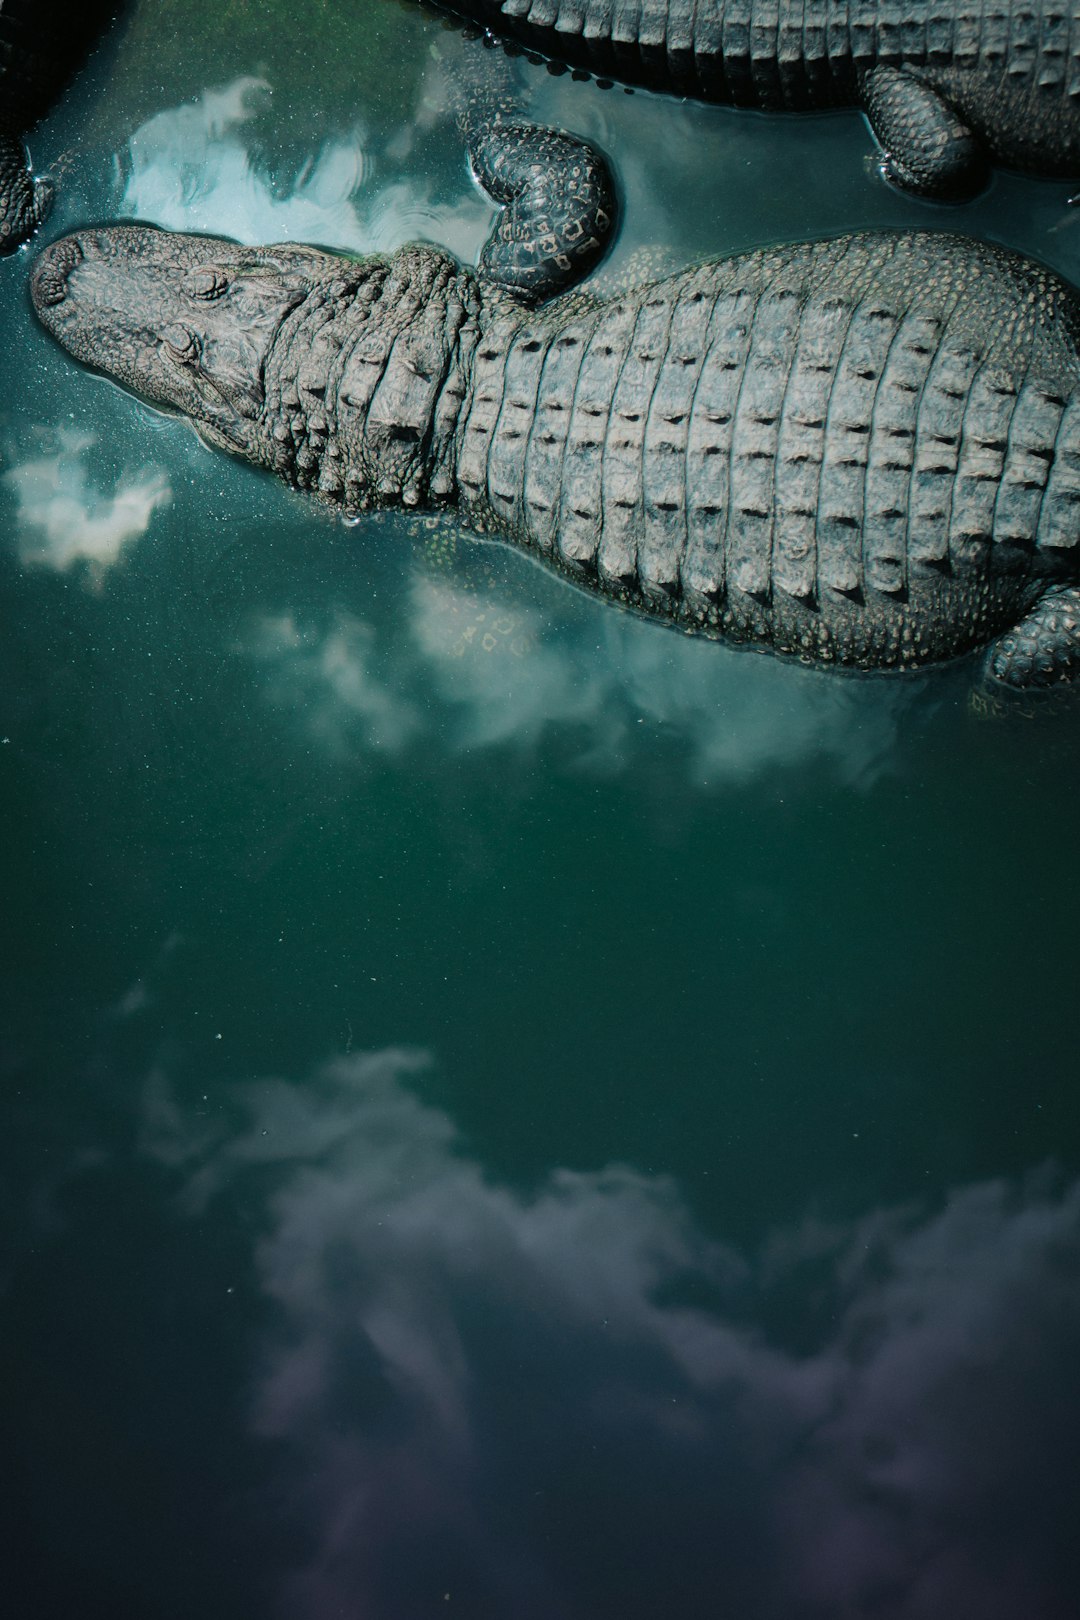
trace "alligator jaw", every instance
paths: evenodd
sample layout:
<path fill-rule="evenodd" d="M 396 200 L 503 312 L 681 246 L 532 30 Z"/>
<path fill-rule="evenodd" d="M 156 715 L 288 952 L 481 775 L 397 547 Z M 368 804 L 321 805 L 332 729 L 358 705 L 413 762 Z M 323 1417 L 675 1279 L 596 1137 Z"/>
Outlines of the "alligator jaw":
<path fill-rule="evenodd" d="M 261 421 L 266 364 L 277 335 L 290 312 L 307 297 L 327 256 L 299 247 L 246 248 L 222 239 L 176 235 L 134 225 L 79 232 L 54 243 L 37 258 L 29 285 L 37 317 L 71 354 L 157 405 L 189 416 L 200 430 L 256 461 L 267 457 Z"/>

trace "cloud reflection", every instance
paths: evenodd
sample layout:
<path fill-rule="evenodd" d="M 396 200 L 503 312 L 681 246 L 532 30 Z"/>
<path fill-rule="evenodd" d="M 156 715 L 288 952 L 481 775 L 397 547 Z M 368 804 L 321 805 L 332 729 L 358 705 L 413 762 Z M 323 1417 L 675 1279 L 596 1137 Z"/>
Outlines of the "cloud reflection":
<path fill-rule="evenodd" d="M 421 720 L 411 704 L 372 672 L 373 629 L 352 614 L 338 610 L 323 631 L 303 628 L 292 613 L 259 618 L 245 643 L 246 651 L 267 669 L 267 696 L 272 703 L 301 715 L 305 728 L 334 757 L 352 757 L 373 751 L 399 752 L 418 732 Z"/>
<path fill-rule="evenodd" d="M 462 747 L 488 746 L 508 740 L 533 743 L 547 726 L 571 723 L 583 728 L 586 758 L 617 768 L 636 745 L 634 731 L 643 726 L 651 747 L 659 729 L 683 745 L 688 773 L 703 783 L 745 779 L 773 765 L 798 763 L 821 756 L 835 760 L 847 780 L 867 783 L 880 773 L 895 743 L 899 719 L 914 695 L 911 683 L 887 684 L 808 670 L 654 626 L 604 604 L 584 606 L 570 633 L 542 613 L 500 593 L 461 591 L 451 584 L 419 578 L 412 594 L 413 636 L 443 697 L 458 709 L 458 739 Z"/>
<path fill-rule="evenodd" d="M 330 140 L 284 185 L 260 170 L 249 150 L 244 131 L 270 87 L 265 80 L 243 76 L 219 91 L 208 91 L 194 103 L 161 111 L 138 128 L 130 139 L 125 166 L 127 177 L 118 211 L 122 217 L 136 218 L 172 230 L 221 234 L 249 243 L 298 240 L 359 253 L 390 251 L 413 239 L 435 240 L 468 261 L 474 258 L 493 211 L 478 194 L 464 192 L 454 204 L 433 203 L 429 184 L 419 176 L 377 185 L 378 156 L 366 147 L 364 131 L 358 128 L 350 138 Z"/>
<path fill-rule="evenodd" d="M 98 442 L 96 434 L 60 428 L 58 435 L 61 448 L 14 465 L 2 475 L 3 481 L 14 493 L 18 504 L 16 544 L 20 561 L 26 566 L 40 566 L 63 572 L 82 562 L 89 565 L 88 579 L 99 585 L 107 569 L 117 562 L 127 544 L 146 533 L 154 513 L 171 502 L 171 487 L 164 471 L 153 467 L 120 476 L 109 495 L 92 485 L 87 464 L 88 454 Z"/>
<path fill-rule="evenodd" d="M 825 758 L 853 783 L 871 782 L 886 764 L 914 685 L 839 681 L 654 630 L 613 612 L 554 607 L 566 590 L 530 572 L 520 592 L 475 587 L 475 581 L 418 574 L 406 607 L 412 638 L 367 623 L 345 609 L 317 632 L 270 613 L 250 630 L 249 650 L 265 672 L 271 701 L 294 711 L 335 758 L 383 750 L 398 754 L 434 730 L 455 751 L 500 746 L 535 747 L 555 729 L 574 740 L 579 761 L 600 770 L 620 770 L 645 738 L 652 747 L 658 730 L 676 741 L 690 777 L 705 783 L 739 780 L 776 764 Z M 133 135 L 121 212 L 176 229 L 217 231 L 252 242 L 297 238 L 355 251 L 387 250 L 421 235 L 442 242 L 467 260 L 473 257 L 491 210 L 468 188 L 452 206 L 433 205 L 427 180 L 415 177 L 379 185 L 381 155 L 368 149 L 364 133 L 328 144 L 284 187 L 261 171 L 248 149 L 249 124 L 269 86 L 262 80 L 245 76 L 191 104 L 157 113 Z"/>
<path fill-rule="evenodd" d="M 236 1089 L 241 1121 L 234 1133 L 184 1113 L 160 1074 L 145 1094 L 144 1151 L 183 1177 L 183 1209 L 196 1219 L 219 1197 L 259 1210 L 256 1275 L 273 1317 L 258 1358 L 250 1420 L 257 1435 L 286 1445 L 290 1500 L 314 1550 L 282 1592 L 282 1613 L 407 1615 L 462 1584 L 486 1612 L 542 1617 L 602 1612 L 585 1599 L 595 1566 L 630 1557 L 634 1573 L 610 1576 L 626 1614 L 654 1614 L 647 1583 L 659 1570 L 668 1613 L 736 1612 L 763 1620 L 873 1614 L 904 1620 L 1067 1616 L 1060 1482 L 1073 1478 L 1078 1423 L 1059 1401 L 1080 1347 L 1080 1187 L 992 1182 L 961 1188 L 938 1213 L 888 1210 L 830 1229 L 808 1222 L 749 1257 L 705 1237 L 670 1180 L 614 1165 L 590 1174 L 560 1170 L 528 1194 L 494 1181 L 468 1153 L 445 1112 L 423 1101 L 424 1055 L 394 1050 L 332 1062 L 300 1084 L 270 1079 Z"/>
<path fill-rule="evenodd" d="M 640 762 L 643 749 L 655 758 L 659 745 L 684 775 L 703 786 L 739 782 L 776 767 L 824 760 L 852 785 L 868 785 L 888 767 L 903 716 L 916 696 L 925 698 L 924 682 L 844 678 L 675 633 L 581 596 L 536 569 L 510 566 L 506 584 L 480 588 L 466 575 L 415 572 L 403 599 L 395 590 L 375 622 L 340 607 L 300 629 L 293 613 L 254 617 L 240 644 L 264 673 L 268 696 L 338 758 L 437 744 L 453 753 L 503 747 L 534 752 L 555 736 L 579 767 L 611 775 Z"/>

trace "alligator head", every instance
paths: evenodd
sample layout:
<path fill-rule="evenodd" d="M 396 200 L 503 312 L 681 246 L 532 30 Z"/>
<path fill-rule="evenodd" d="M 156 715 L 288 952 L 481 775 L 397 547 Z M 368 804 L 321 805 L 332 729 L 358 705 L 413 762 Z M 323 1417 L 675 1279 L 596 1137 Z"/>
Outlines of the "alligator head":
<path fill-rule="evenodd" d="M 258 247 L 134 226 L 113 226 L 66 236 L 39 255 L 30 280 L 33 303 L 41 322 L 77 358 L 163 409 L 185 414 L 207 442 L 277 471 L 287 482 L 358 512 L 374 504 L 448 499 L 452 492 L 453 438 L 480 298 L 474 277 L 441 250 L 414 243 L 392 255 L 349 259 L 294 244 Z"/>
<path fill-rule="evenodd" d="M 35 311 L 45 326 L 75 357 L 158 406 L 187 415 L 208 441 L 258 462 L 274 462 L 265 420 L 266 366 L 274 344 L 290 314 L 307 300 L 328 256 L 298 245 L 248 248 L 221 239 L 173 234 L 145 227 L 117 226 L 71 234 L 48 247 L 35 262 L 30 284 Z"/>

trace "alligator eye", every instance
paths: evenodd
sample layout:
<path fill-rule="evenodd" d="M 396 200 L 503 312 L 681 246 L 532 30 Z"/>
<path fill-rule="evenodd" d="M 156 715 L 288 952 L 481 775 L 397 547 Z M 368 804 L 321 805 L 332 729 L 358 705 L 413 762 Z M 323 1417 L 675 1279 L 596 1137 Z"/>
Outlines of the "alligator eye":
<path fill-rule="evenodd" d="M 228 278 L 220 268 L 210 266 L 193 270 L 187 279 L 185 290 L 191 298 L 208 301 L 219 297 L 228 289 Z"/>
<path fill-rule="evenodd" d="M 171 325 L 162 333 L 162 340 L 167 353 L 177 364 L 190 365 L 199 359 L 199 343 L 195 334 L 182 325 Z"/>

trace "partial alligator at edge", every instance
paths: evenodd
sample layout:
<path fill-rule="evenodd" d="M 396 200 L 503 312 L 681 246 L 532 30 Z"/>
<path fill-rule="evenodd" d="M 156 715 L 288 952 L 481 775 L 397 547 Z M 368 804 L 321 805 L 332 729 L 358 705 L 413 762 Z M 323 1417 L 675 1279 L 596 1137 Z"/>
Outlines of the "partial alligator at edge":
<path fill-rule="evenodd" d="M 1080 176 L 1080 3 L 1076 0 L 695 0 L 432 0 L 438 6 L 550 59 L 625 83 L 732 105 L 778 112 L 861 105 L 883 150 L 885 171 L 897 184 L 920 194 L 956 200 L 974 193 L 986 182 L 988 161 L 1050 178 Z"/>
<path fill-rule="evenodd" d="M 41 321 L 75 356 L 164 407 L 189 415 L 204 438 L 353 513 L 375 506 L 451 508 L 463 526 L 518 546 L 588 589 L 688 630 L 769 648 L 813 663 L 879 670 L 925 666 L 988 646 L 994 675 L 1017 686 L 1071 679 L 1080 664 L 1080 302 L 1052 272 L 1010 251 L 943 233 L 877 232 L 747 253 L 708 263 L 605 303 L 578 296 L 529 314 L 439 250 L 415 245 L 390 256 L 349 260 L 297 246 L 246 248 L 225 241 L 119 226 L 67 237 L 40 255 L 31 279 Z"/>
<path fill-rule="evenodd" d="M 0 256 L 14 251 L 47 216 L 54 188 L 49 180 L 33 179 L 23 137 L 44 117 L 120 7 L 119 0 L 0 0 Z"/>

